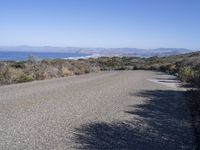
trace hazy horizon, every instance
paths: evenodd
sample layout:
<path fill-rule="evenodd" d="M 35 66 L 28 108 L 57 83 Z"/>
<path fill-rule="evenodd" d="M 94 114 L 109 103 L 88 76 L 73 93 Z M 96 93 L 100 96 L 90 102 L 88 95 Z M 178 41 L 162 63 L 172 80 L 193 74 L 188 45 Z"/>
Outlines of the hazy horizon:
<path fill-rule="evenodd" d="M 14 47 L 12 48 L 17 47 L 36 47 L 34 48 L 40 47 L 44 47 L 59 48 L 86 48 L 93 49 L 91 48 L 98 49 L 142 49 L 146 50 L 161 49 L 181 49 L 196 50 L 200 50 L 200 48 L 194 49 L 187 48 L 183 47 L 156 47 L 150 48 L 146 47 L 148 48 L 142 47 L 99 47 L 85 46 L 81 47 L 83 46 L 67 46 L 51 45 L 0 45 L 0 47 Z"/>

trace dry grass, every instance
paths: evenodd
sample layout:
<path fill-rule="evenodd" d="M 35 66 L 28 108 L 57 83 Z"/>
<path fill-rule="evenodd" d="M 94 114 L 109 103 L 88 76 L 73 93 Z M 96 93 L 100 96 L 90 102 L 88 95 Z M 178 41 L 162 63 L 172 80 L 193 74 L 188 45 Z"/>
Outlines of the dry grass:
<path fill-rule="evenodd" d="M 22 62 L 0 62 L 0 83 L 1 85 L 5 84 L 9 84 L 22 82 L 26 82 L 36 80 L 41 80 L 54 78 L 71 76 L 72 75 L 77 75 L 84 74 L 92 72 L 96 72 L 100 71 L 99 67 L 95 66 L 96 65 L 91 65 L 87 62 L 81 61 L 69 61 L 57 59 L 58 60 L 47 60 L 37 61 L 32 58 L 31 57 L 28 61 Z"/>

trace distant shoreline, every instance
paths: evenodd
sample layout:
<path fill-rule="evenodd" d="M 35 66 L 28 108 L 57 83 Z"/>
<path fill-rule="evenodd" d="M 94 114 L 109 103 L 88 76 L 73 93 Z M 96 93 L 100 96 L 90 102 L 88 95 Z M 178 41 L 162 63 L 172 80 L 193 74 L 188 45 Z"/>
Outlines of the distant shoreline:
<path fill-rule="evenodd" d="M 74 52 L 35 52 L 15 51 L 0 51 L 0 61 L 23 61 L 27 60 L 30 56 L 35 58 L 36 60 L 51 59 L 69 59 L 74 60 L 81 59 L 85 59 L 93 57 L 98 57 L 98 55 L 96 54 L 92 54 L 94 55 L 89 54 Z"/>

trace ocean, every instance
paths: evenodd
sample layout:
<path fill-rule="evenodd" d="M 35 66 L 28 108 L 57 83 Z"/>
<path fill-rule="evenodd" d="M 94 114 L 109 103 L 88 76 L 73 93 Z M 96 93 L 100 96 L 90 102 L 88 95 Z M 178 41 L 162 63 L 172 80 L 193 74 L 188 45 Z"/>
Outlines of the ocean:
<path fill-rule="evenodd" d="M 6 51 L 8 52 L 4 51 L 0 51 L 0 61 L 21 61 L 26 60 L 31 56 L 35 58 L 36 60 L 49 59 L 58 59 L 56 58 L 65 59 L 76 59 L 85 58 L 94 57 L 93 55 L 78 53 L 73 53 L 57 52 L 22 52 Z"/>

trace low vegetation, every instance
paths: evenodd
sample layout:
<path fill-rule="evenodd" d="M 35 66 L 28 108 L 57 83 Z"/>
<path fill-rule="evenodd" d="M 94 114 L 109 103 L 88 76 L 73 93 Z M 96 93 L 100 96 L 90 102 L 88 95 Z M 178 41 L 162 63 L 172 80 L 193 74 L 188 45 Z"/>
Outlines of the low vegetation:
<path fill-rule="evenodd" d="M 86 73 L 103 71 L 110 70 L 140 70 L 138 69 L 147 70 L 153 70 L 162 71 L 171 74 L 176 75 L 183 82 L 191 84 L 194 88 L 199 89 L 200 87 L 199 77 L 200 69 L 200 52 L 191 53 L 166 57 L 152 57 L 148 58 L 130 57 L 102 57 L 94 59 L 94 58 L 87 59 L 73 60 L 63 60 L 59 59 L 51 60 L 45 60 L 37 61 L 31 57 L 26 61 L 17 62 L 13 61 L 8 61 L 0 62 L 0 85 L 13 83 L 26 82 L 36 80 L 40 80 L 53 78 L 64 77 L 74 75 L 86 74 Z"/>
<path fill-rule="evenodd" d="M 53 60 L 47 60 L 37 61 L 33 58 L 29 58 L 27 61 L 17 62 L 12 61 L 6 62 L 0 62 L 0 83 L 1 85 L 14 83 L 18 83 L 31 81 L 36 80 L 41 80 L 53 78 L 65 77 L 73 75 L 77 75 L 84 74 L 92 72 L 96 72 L 100 71 L 100 68 L 92 65 L 86 62 L 79 60 L 81 61 L 76 61 L 72 60 L 68 61 L 59 59 Z"/>
<path fill-rule="evenodd" d="M 61 59 L 36 61 L 35 59 L 31 57 L 26 61 L 17 62 L 13 61 L 8 61 L 0 62 L 0 85 L 22 82 L 26 82 L 36 80 L 40 80 L 53 78 L 64 77 L 74 75 L 87 74 L 85 73 L 96 72 L 110 70 L 153 70 L 162 71 L 171 74 L 176 75 L 182 81 L 186 83 L 190 83 L 194 87 L 198 89 L 200 88 L 199 82 L 200 64 L 200 52 L 196 52 L 192 53 L 165 57 L 156 57 L 158 56 L 148 58 L 130 57 L 102 57 L 94 59 L 94 58 L 87 59 L 73 60 L 63 60 Z"/>

